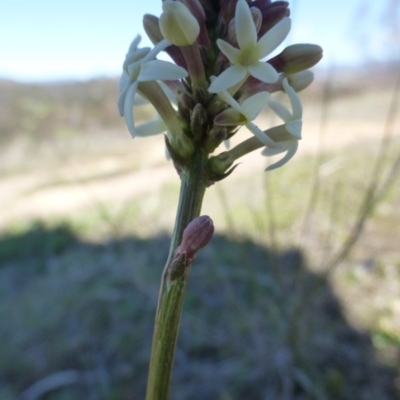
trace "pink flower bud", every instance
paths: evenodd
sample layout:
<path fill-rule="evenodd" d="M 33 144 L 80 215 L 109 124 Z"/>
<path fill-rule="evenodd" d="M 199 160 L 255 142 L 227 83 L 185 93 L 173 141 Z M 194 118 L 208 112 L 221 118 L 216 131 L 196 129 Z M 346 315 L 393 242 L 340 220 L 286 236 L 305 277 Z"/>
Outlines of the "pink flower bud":
<path fill-rule="evenodd" d="M 204 10 L 200 1 L 198 0 L 182 0 L 182 1 L 188 8 L 199 23 L 200 24 L 204 24 L 206 20 L 206 16 Z"/>
<path fill-rule="evenodd" d="M 191 221 L 183 232 L 183 236 L 181 244 L 179 247 L 179 253 L 186 253 L 189 259 L 193 259 L 196 254 L 198 250 L 204 247 L 208 244 L 212 237 L 214 233 L 214 227 L 213 222 L 210 217 L 206 216 L 200 216 Z"/>
<path fill-rule="evenodd" d="M 288 74 L 293 74 L 310 68 L 317 64 L 321 59 L 323 55 L 323 51 L 320 46 L 312 44 L 295 44 L 287 47 L 279 54 L 269 60 L 268 63 L 274 67 L 279 72 L 284 72 Z"/>
<path fill-rule="evenodd" d="M 257 0 L 250 4 L 252 5 L 250 6 L 259 8 L 262 14 L 262 24 L 258 33 L 260 37 L 262 36 L 269 30 L 285 17 L 288 17 L 290 14 L 289 7 L 288 9 L 289 3 L 286 1 L 281 1 L 267 2 L 263 0 Z"/>

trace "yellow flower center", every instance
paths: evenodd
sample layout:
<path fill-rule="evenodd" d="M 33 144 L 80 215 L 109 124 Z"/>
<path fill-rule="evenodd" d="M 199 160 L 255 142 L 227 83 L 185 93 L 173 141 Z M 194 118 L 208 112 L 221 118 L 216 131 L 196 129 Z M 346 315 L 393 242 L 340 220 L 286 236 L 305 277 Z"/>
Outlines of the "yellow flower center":
<path fill-rule="evenodd" d="M 256 64 L 259 60 L 259 57 L 257 49 L 255 46 L 253 46 L 243 49 L 241 49 L 241 52 L 238 58 L 238 63 L 243 66 L 248 66 Z"/>

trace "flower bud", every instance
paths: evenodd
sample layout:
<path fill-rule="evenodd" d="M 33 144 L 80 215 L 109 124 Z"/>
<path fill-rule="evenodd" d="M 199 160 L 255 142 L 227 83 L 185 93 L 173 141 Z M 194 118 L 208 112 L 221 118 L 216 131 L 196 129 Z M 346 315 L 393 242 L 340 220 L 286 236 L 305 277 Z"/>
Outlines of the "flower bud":
<path fill-rule="evenodd" d="M 184 91 L 183 91 L 179 93 L 179 95 L 175 98 L 177 98 L 178 110 L 180 116 L 182 120 L 186 121 L 190 120 L 190 116 L 193 109 L 195 105 L 193 98 L 188 94 Z"/>
<path fill-rule="evenodd" d="M 174 152 L 185 160 L 189 159 L 193 153 L 194 151 L 194 147 L 192 141 L 183 133 L 181 133 L 177 135 L 172 135 L 169 137 L 170 145 Z"/>
<path fill-rule="evenodd" d="M 254 7 L 256 7 L 260 9 L 262 12 L 263 8 L 265 8 L 271 5 L 271 0 L 254 0 L 251 2 L 251 6 Z"/>
<path fill-rule="evenodd" d="M 320 46 L 311 44 L 296 44 L 287 47 L 279 54 L 268 61 L 268 63 L 274 67 L 278 72 L 284 72 L 288 74 L 293 74 L 310 68 L 317 64 L 322 59 L 322 49 Z"/>
<path fill-rule="evenodd" d="M 199 35 L 200 29 L 199 23 L 184 4 L 176 1 L 170 1 L 168 0 L 163 2 L 163 12 L 160 17 L 159 22 L 160 30 L 164 37 L 166 39 L 171 43 L 177 46 L 188 46 L 193 44 Z"/>
<path fill-rule="evenodd" d="M 262 15 L 261 11 L 257 8 L 253 7 L 250 8 L 251 13 L 255 26 L 257 32 L 259 32 L 262 22 Z"/>
<path fill-rule="evenodd" d="M 146 33 L 149 38 L 153 44 L 156 44 L 163 40 L 164 38 L 160 30 L 159 25 L 159 18 L 153 15 L 149 14 L 145 14 L 143 17 L 143 26 Z"/>
<path fill-rule="evenodd" d="M 217 30 L 221 33 L 225 30 L 227 23 L 233 19 L 235 14 L 235 9 L 237 1 L 227 0 L 220 0 L 220 9 L 218 21 L 218 28 Z"/>
<path fill-rule="evenodd" d="M 190 118 L 190 123 L 191 131 L 192 133 L 194 138 L 200 140 L 204 134 L 207 124 L 208 124 L 208 120 L 206 112 L 203 106 L 199 103 L 197 103 L 192 110 Z"/>
<path fill-rule="evenodd" d="M 213 222 L 210 217 L 204 215 L 196 218 L 188 224 L 186 228 L 183 233 L 182 241 L 179 247 L 179 253 L 185 253 L 189 259 L 193 259 L 196 254 L 198 250 L 206 246 L 210 241 L 214 233 L 214 227 Z"/>
<path fill-rule="evenodd" d="M 208 164 L 209 165 L 209 169 L 211 173 L 217 175 L 221 175 L 225 173 L 232 165 L 235 160 L 231 155 L 230 152 L 224 152 L 214 156 L 210 157 Z"/>
<path fill-rule="evenodd" d="M 304 70 L 293 74 L 288 74 L 287 77 L 289 85 L 297 92 L 301 91 L 307 87 L 311 84 L 314 78 L 314 75 L 312 71 L 308 70 Z"/>
<path fill-rule="evenodd" d="M 204 11 L 203 7 L 200 1 L 198 0 L 182 0 L 182 1 L 188 8 L 192 14 L 197 20 L 199 24 L 203 24 L 206 20 L 206 15 Z"/>
<path fill-rule="evenodd" d="M 227 128 L 223 126 L 215 126 L 207 133 L 207 137 L 205 143 L 205 148 L 208 153 L 210 153 L 214 151 L 223 141 L 228 139 L 228 135 Z"/>
<path fill-rule="evenodd" d="M 289 3 L 285 1 L 276 1 L 272 3 L 265 2 L 264 0 L 257 0 L 251 5 L 260 9 L 262 16 L 262 24 L 259 31 L 259 37 L 263 36 L 263 35 L 285 17 L 290 16 Z"/>
<path fill-rule="evenodd" d="M 156 45 L 164 39 L 163 35 L 160 30 L 159 23 L 159 18 L 153 15 L 149 14 L 145 14 L 143 18 L 143 26 L 146 33 L 153 44 Z M 186 63 L 180 49 L 176 46 L 171 45 L 165 49 L 168 54 L 177 65 L 187 69 Z"/>

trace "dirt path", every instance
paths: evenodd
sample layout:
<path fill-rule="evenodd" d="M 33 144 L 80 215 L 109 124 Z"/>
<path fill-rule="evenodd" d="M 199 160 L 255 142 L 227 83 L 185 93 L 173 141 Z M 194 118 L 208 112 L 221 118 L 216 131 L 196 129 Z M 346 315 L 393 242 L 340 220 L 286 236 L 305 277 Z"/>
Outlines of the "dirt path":
<path fill-rule="evenodd" d="M 16 173 L 0 180 L 0 207 L 2 211 L 0 215 L 0 228 L 10 223 L 29 219 L 68 214 L 76 210 L 112 201 L 123 201 L 158 191 L 167 183 L 177 181 L 177 175 L 170 162 L 165 161 L 162 139 L 157 137 L 146 142 L 135 139 L 132 146 L 128 140 L 124 155 L 106 155 L 80 163 L 73 159 L 60 166 L 52 167 L 43 167 L 22 173 Z M 321 125 L 318 114 L 313 109 L 309 118 L 305 118 L 303 128 L 303 137 L 297 157 L 302 157 L 312 154 L 319 150 L 319 143 L 326 150 L 373 140 L 378 141 L 381 136 L 385 117 L 383 113 L 379 115 L 366 107 L 363 114 L 349 119 L 349 108 L 360 105 L 356 98 L 342 102 L 337 111 L 334 107 L 322 137 L 319 133 Z M 265 160 L 257 152 L 242 158 L 242 163 L 230 179 L 234 179 L 254 172 L 261 173 L 265 167 Z M 141 157 L 132 168 L 132 157 Z M 259 126 L 266 126 L 269 122 L 258 120 Z"/>

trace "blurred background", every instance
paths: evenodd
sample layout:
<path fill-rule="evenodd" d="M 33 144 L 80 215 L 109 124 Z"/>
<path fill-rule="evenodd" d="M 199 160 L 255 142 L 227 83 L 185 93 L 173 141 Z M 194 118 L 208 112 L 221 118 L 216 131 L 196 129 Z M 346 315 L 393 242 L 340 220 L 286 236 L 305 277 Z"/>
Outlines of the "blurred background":
<path fill-rule="evenodd" d="M 193 266 L 181 325 L 171 397 L 178 400 L 295 399 L 392 400 L 400 398 L 400 0 L 339 0 L 332 2 L 294 0 L 290 2 L 293 28 L 285 44 L 314 43 L 323 46 L 324 58 L 315 70 L 315 83 L 301 94 L 304 107 L 303 137 L 297 157 L 281 169 L 265 174 L 266 160 L 256 152 L 244 158 L 232 176 L 207 190 L 203 211 L 214 220 L 217 233 L 208 247 L 200 252 Z M 153 322 L 161 273 L 167 254 L 179 191 L 179 179 L 171 163 L 166 160 L 162 137 L 132 140 L 117 110 L 117 84 L 127 48 L 137 33 L 142 34 L 142 46 L 150 45 L 140 22 L 144 13 L 161 14 L 161 1 L 82 1 L 56 2 L 19 0 L 2 5 L 0 36 L 0 400 L 119 400 L 144 398 Z M 136 118 L 145 120 L 153 115 L 152 109 L 143 107 Z M 277 122 L 267 113 L 258 122 L 264 127 Z"/>

